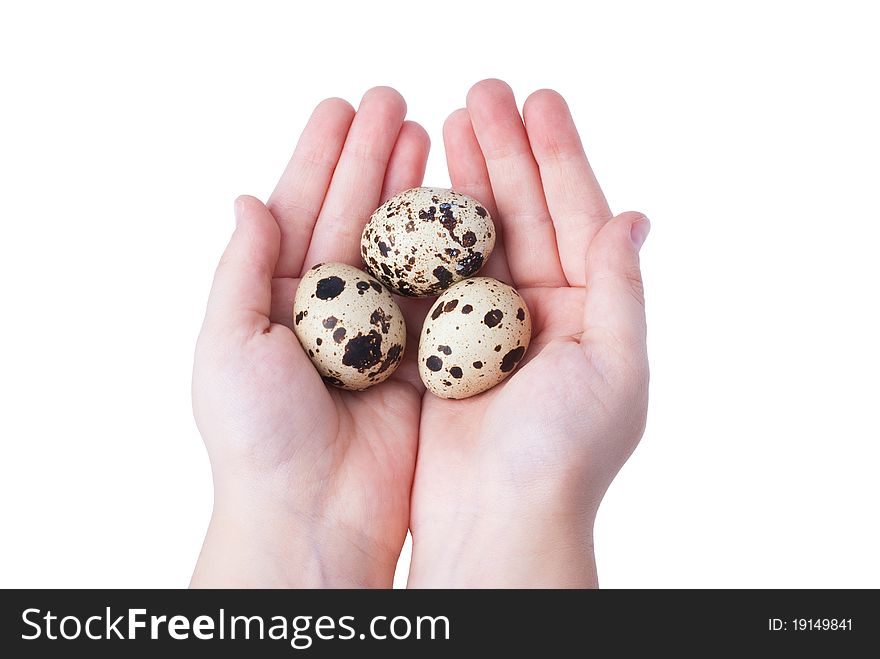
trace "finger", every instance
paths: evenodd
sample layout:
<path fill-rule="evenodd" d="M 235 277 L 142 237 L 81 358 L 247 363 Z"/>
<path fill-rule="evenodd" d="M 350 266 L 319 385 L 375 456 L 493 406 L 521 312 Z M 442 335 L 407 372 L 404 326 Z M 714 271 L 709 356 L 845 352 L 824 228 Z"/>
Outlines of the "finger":
<path fill-rule="evenodd" d="M 320 262 L 335 261 L 356 265 L 360 263 L 360 242 L 362 230 L 373 211 L 378 207 L 388 163 L 402 125 L 406 111 L 406 105 L 399 93 L 387 86 L 370 89 L 364 96 L 354 119 L 318 218 L 303 269 Z"/>
<path fill-rule="evenodd" d="M 260 201 L 252 197 L 243 196 L 236 199 L 235 208 L 237 226 L 216 270 L 206 316 L 206 325 L 231 329 L 237 327 L 255 331 L 266 328 L 269 323 L 268 317 L 271 309 L 271 284 L 280 249 L 280 229 L 274 217 Z"/>
<path fill-rule="evenodd" d="M 313 112 L 301 136 L 290 160 L 268 202 L 268 207 L 278 222 L 281 230 L 281 250 L 275 275 L 279 277 L 295 277 L 300 275 L 304 258 L 307 252 L 313 229 L 355 113 L 351 105 L 343 99 L 331 98 L 320 103 Z"/>
<path fill-rule="evenodd" d="M 424 128 L 416 122 L 406 121 L 402 126 L 395 145 L 390 157 L 378 206 L 390 197 L 405 190 L 420 186 L 423 182 L 430 146 L 430 138 Z"/>
<path fill-rule="evenodd" d="M 499 220 L 503 227 L 508 262 L 515 284 L 519 286 L 560 286 L 566 283 L 559 260 L 554 229 L 544 198 L 538 167 L 532 154 L 526 133 L 511 88 L 500 80 L 486 80 L 474 85 L 468 93 L 467 106 L 476 136 L 485 158 L 498 212 Z"/>
<path fill-rule="evenodd" d="M 524 104 L 523 115 L 530 145 L 539 167 L 545 197 L 555 230 L 560 260 L 568 282 L 574 286 L 583 286 L 585 279 L 585 256 L 591 239 L 611 217 L 609 206 L 588 161 L 567 104 L 562 96 L 551 90 L 541 90 L 532 94 Z"/>
<path fill-rule="evenodd" d="M 443 132 L 448 170 L 452 188 L 477 200 L 487 209 L 495 225 L 496 240 L 491 256 L 481 273 L 512 284 L 503 241 L 503 234 L 485 160 L 474 132 L 470 117 L 467 109 L 462 108 L 452 113 L 444 123 Z"/>
<path fill-rule="evenodd" d="M 271 308 L 269 318 L 272 323 L 284 325 L 294 331 L 294 324 L 293 303 L 300 279 L 288 278 L 276 278 L 272 280 Z"/>
<path fill-rule="evenodd" d="M 589 249 L 586 266 L 586 293 L 584 313 L 584 332 L 580 341 L 586 349 L 611 344 L 615 351 L 631 354 L 634 349 L 641 355 L 645 350 L 646 328 L 643 288 L 639 260 L 639 251 L 651 226 L 643 214 L 628 212 L 611 219 L 596 235 Z"/>

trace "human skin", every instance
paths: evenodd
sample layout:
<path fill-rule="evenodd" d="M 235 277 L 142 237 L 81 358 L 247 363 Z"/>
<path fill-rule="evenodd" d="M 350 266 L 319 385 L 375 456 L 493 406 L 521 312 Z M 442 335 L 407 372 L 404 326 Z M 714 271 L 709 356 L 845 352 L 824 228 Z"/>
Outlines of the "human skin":
<path fill-rule="evenodd" d="M 211 459 L 215 490 L 214 512 L 192 581 L 192 586 L 389 586 L 408 526 L 415 538 L 409 586 L 595 586 L 591 527 L 604 491 L 641 436 L 647 403 L 645 323 L 637 252 L 649 229 L 645 217 L 631 212 L 613 218 L 586 160 L 565 102 L 555 92 L 539 91 L 525 103 L 526 131 L 507 85 L 491 80 L 476 84 L 468 96 L 468 107 L 451 115 L 444 130 L 452 186 L 481 200 L 495 217 L 499 241 L 484 273 L 515 284 L 530 305 L 534 337 L 523 365 L 505 383 L 473 399 L 446 402 L 425 393 L 414 362 L 419 331 L 428 305 L 423 301 L 401 300 L 410 341 L 401 368 L 385 383 L 362 393 L 325 387 L 291 331 L 292 302 L 300 274 L 322 260 L 359 264 L 359 235 L 369 214 L 388 196 L 421 183 L 428 151 L 428 135 L 416 124 L 403 121 L 406 106 L 395 91 L 381 87 L 367 92 L 357 112 L 337 98 L 318 105 L 267 207 L 250 196 L 236 201 L 237 228 L 218 268 L 196 354 L 193 382 L 194 413 Z"/>
<path fill-rule="evenodd" d="M 192 387 L 194 414 L 209 453 L 215 489 L 212 520 L 190 585 L 199 587 L 389 587 L 409 523 L 409 500 L 415 461 L 422 388 L 414 361 L 417 321 L 408 322 L 411 344 L 398 371 L 382 385 L 357 394 L 325 386 L 292 332 L 292 302 L 301 273 L 317 263 L 331 260 L 358 264 L 360 235 L 364 221 L 384 198 L 421 184 L 430 143 L 426 133 L 417 123 L 404 122 L 405 102 L 395 90 L 379 87 L 366 92 L 357 113 L 342 99 L 328 99 L 317 106 L 267 206 L 251 196 L 236 200 L 237 227 L 216 272 L 204 323 L 197 345 Z"/>
<path fill-rule="evenodd" d="M 527 303 L 533 319 L 533 338 L 525 359 L 512 377 L 482 395 L 459 401 L 424 395 L 411 517 L 413 550 L 409 587 L 594 587 L 598 585 L 593 550 L 593 523 L 604 492 L 643 435 L 648 399 L 648 370 L 643 290 L 638 253 L 650 227 L 646 218 L 637 212 L 613 216 L 591 169 L 567 105 L 561 95 L 549 90 L 537 91 L 526 100 L 521 119 L 511 89 L 502 81 L 486 80 L 471 88 L 466 107 L 450 115 L 443 130 L 452 187 L 483 201 L 495 219 L 500 239 L 484 273 L 515 284 Z"/>

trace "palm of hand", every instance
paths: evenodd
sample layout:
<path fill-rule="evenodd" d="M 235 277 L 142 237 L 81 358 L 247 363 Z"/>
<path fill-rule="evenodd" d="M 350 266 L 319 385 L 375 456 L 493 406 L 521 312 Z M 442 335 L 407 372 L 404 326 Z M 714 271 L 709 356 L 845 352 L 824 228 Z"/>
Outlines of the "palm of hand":
<path fill-rule="evenodd" d="M 580 332 L 583 290 L 571 288 L 518 289 L 526 301 L 532 316 L 533 334 L 527 355 L 514 374 L 504 382 L 480 396 L 463 400 L 446 400 L 430 395 L 424 396 L 422 434 L 420 445 L 425 464 L 433 466 L 443 461 L 452 444 L 477 454 L 492 453 L 491 461 L 501 460 L 511 466 L 511 462 L 528 462 L 530 454 L 542 450 L 533 430 L 548 431 L 548 419 L 554 425 L 569 420 L 559 408 L 569 403 L 570 395 L 562 395 L 561 387 L 577 393 L 584 391 L 584 387 L 566 377 L 566 361 L 580 363 L 585 359 L 577 340 Z M 503 437 L 498 437 L 514 420 L 518 430 Z M 586 374 L 578 367 L 574 373 L 579 380 Z M 446 433 L 443 428 L 455 428 L 455 433 Z M 435 437 L 438 450 L 434 456 Z"/>
<path fill-rule="evenodd" d="M 644 346 L 644 318 L 637 258 L 640 236 L 634 226 L 644 220 L 635 213 L 613 218 L 592 174 L 564 100 L 553 92 L 537 92 L 526 102 L 524 127 L 508 86 L 488 80 L 470 90 L 467 109 L 452 114 L 445 127 L 447 159 L 453 186 L 485 202 L 499 228 L 499 246 L 487 265 L 487 274 L 514 283 L 527 302 L 532 316 L 533 338 L 525 359 L 510 378 L 484 394 L 466 400 L 443 400 L 426 393 L 423 402 L 419 451 L 410 522 L 415 542 L 411 583 L 422 583 L 420 537 L 430 545 L 445 544 L 447 557 L 435 547 L 423 552 L 434 562 L 459 564 L 467 549 L 480 538 L 491 543 L 506 527 L 532 525 L 537 534 L 543 516 L 584 528 L 584 542 L 603 493 L 642 435 L 647 404 L 647 362 Z M 485 559 L 478 572 L 490 572 Z"/>
<path fill-rule="evenodd" d="M 423 401 L 418 480 L 414 500 L 412 528 L 436 518 L 438 509 L 453 511 L 484 506 L 483 514 L 497 513 L 503 504 L 525 498 L 540 504 L 533 491 L 548 492 L 548 484 L 570 491 L 575 477 L 583 504 L 596 507 L 613 474 L 602 468 L 610 462 L 622 464 L 640 434 L 638 427 L 621 427 L 620 414 L 624 407 L 642 404 L 643 391 L 617 392 L 615 383 L 606 379 L 605 371 L 618 375 L 630 367 L 616 354 L 588 352 L 580 343 L 585 291 L 581 287 L 519 289 L 533 316 L 533 337 L 526 360 L 508 380 L 481 396 L 460 401 L 439 399 L 427 393 Z M 633 421 L 638 426 L 644 419 Z"/>
<path fill-rule="evenodd" d="M 412 365 L 404 365 L 381 387 L 358 393 L 327 387 L 309 362 L 292 330 L 284 324 L 271 324 L 266 332 L 253 335 L 237 360 L 234 386 L 223 389 L 224 400 L 212 407 L 227 410 L 217 425 L 235 429 L 232 442 L 239 454 L 257 462 L 280 478 L 279 488 L 296 494 L 304 511 L 313 509 L 316 503 L 322 508 L 322 524 L 356 530 L 375 549 L 399 546 L 407 530 L 409 505 L 408 496 L 414 466 L 421 394 L 403 376 Z M 224 356 L 229 365 L 231 355 Z"/>
<path fill-rule="evenodd" d="M 319 261 L 358 262 L 361 223 L 383 199 L 398 191 L 421 184 L 428 147 L 427 134 L 417 124 L 402 121 L 406 107 L 397 92 L 379 87 L 366 94 L 356 115 L 346 102 L 332 98 L 317 107 L 267 208 L 254 198 L 240 198 L 236 210 L 240 226 L 247 223 L 245 236 L 234 237 L 218 270 L 206 320 L 197 351 L 193 393 L 195 414 L 212 458 L 216 482 L 244 468 L 257 472 L 261 485 L 272 490 L 290 514 L 302 517 L 312 526 L 343 530 L 354 549 L 376 559 L 391 572 L 408 526 L 410 488 L 415 464 L 421 396 L 412 350 L 393 376 L 381 386 L 360 393 L 328 388 L 314 370 L 292 330 L 292 303 L 300 274 Z"/>

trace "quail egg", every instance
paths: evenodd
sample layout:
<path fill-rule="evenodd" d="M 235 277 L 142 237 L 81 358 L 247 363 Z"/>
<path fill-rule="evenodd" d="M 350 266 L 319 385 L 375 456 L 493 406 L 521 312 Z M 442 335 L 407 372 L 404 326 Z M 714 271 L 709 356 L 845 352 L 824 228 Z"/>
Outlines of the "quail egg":
<path fill-rule="evenodd" d="M 418 360 L 421 379 L 430 391 L 441 398 L 456 399 L 466 398 L 490 389 L 510 375 L 526 353 L 531 337 L 531 321 L 529 311 L 524 300 L 514 288 L 493 278 L 475 277 L 456 283 L 439 296 L 425 320 L 420 337 Z"/>
<path fill-rule="evenodd" d="M 334 386 L 350 390 L 362 390 L 386 380 L 398 367 L 405 348 L 406 332 L 403 315 L 390 293 L 380 282 L 357 268 L 343 263 L 327 263 L 314 266 L 301 278 L 294 302 L 294 331 L 301 344 L 325 382 Z"/>
<path fill-rule="evenodd" d="M 422 187 L 408 190 L 392 197 L 373 213 L 362 234 L 361 252 L 367 271 L 394 292 L 404 296 L 423 297 L 439 294 L 457 282 L 475 275 L 489 258 L 495 243 L 495 228 L 488 211 L 475 199 L 449 189 Z"/>

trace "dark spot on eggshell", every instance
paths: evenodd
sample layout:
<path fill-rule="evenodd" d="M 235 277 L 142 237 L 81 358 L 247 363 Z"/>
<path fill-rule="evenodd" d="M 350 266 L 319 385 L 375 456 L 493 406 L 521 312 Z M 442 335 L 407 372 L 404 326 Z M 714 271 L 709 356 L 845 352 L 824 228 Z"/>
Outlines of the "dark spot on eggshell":
<path fill-rule="evenodd" d="M 376 292 L 381 293 L 382 291 L 382 286 L 378 282 L 372 281 L 374 282 L 370 282 L 370 285 Z"/>
<path fill-rule="evenodd" d="M 383 334 L 387 334 L 390 328 L 390 317 L 386 315 L 384 309 L 380 307 L 373 311 L 370 317 L 370 323 L 374 325 L 379 325 Z"/>
<path fill-rule="evenodd" d="M 460 250 L 456 248 L 445 248 L 444 251 L 447 255 L 454 259 L 458 257 L 460 253 Z"/>
<path fill-rule="evenodd" d="M 333 334 L 333 338 L 336 343 L 341 343 L 345 337 L 346 333 L 346 329 L 344 327 L 340 327 L 335 330 Z"/>
<path fill-rule="evenodd" d="M 433 311 L 431 316 L 433 320 L 435 320 L 443 313 L 444 307 L 443 303 L 441 301 Z"/>
<path fill-rule="evenodd" d="M 311 349 L 308 350 L 308 354 L 310 357 L 314 357 L 315 354 L 313 350 Z"/>
<path fill-rule="evenodd" d="M 523 309 L 519 307 L 516 314 L 516 318 L 520 321 L 524 321 L 525 317 L 525 314 Z"/>
<path fill-rule="evenodd" d="M 330 316 L 322 321 L 323 326 L 327 329 L 332 329 L 336 324 L 339 320 L 334 316 Z"/>
<path fill-rule="evenodd" d="M 525 348 L 522 345 L 508 352 L 503 358 L 500 366 L 500 370 L 506 373 L 512 371 L 520 360 L 521 360 L 525 352 Z"/>
<path fill-rule="evenodd" d="M 481 218 L 485 218 L 487 216 L 487 212 L 486 209 L 478 205 L 476 206 L 475 207 L 475 211 Z"/>
<path fill-rule="evenodd" d="M 456 266 L 456 270 L 459 275 L 464 278 L 469 277 L 479 271 L 483 264 L 483 255 L 479 252 L 475 252 L 458 261 Z"/>
<path fill-rule="evenodd" d="M 461 244 L 465 247 L 471 247 L 476 243 L 477 239 L 475 233 L 472 231 L 468 231 L 464 233 L 461 239 Z"/>
<path fill-rule="evenodd" d="M 450 367 L 449 372 L 451 376 L 457 379 L 461 379 L 463 375 L 463 372 L 461 368 L 457 366 L 455 366 L 451 368 Z"/>
<path fill-rule="evenodd" d="M 380 264 L 381 269 L 385 275 L 389 277 L 393 275 L 393 270 L 392 272 L 391 268 L 384 262 Z"/>
<path fill-rule="evenodd" d="M 450 207 L 442 210 L 440 223 L 449 233 L 455 242 L 462 243 L 454 234 L 454 230 L 458 223 Z"/>
<path fill-rule="evenodd" d="M 485 314 L 484 319 L 484 323 L 490 328 L 494 327 L 500 323 L 503 317 L 503 312 L 497 309 L 493 309 Z"/>
<path fill-rule="evenodd" d="M 448 346 L 444 345 L 440 345 L 439 347 L 438 345 L 438 351 L 448 356 L 452 354 L 452 349 Z"/>
<path fill-rule="evenodd" d="M 337 297 L 345 288 L 345 282 L 340 277 L 332 276 L 318 281 L 316 286 L 315 293 L 318 299 L 327 300 Z"/>
<path fill-rule="evenodd" d="M 449 312 L 453 311 L 456 307 L 458 303 L 458 299 L 453 299 L 445 304 L 444 307 L 444 312 Z"/>
<path fill-rule="evenodd" d="M 448 386 L 447 387 L 452 385 L 452 382 L 451 382 L 447 380 L 443 380 L 442 383 L 444 386 Z"/>
<path fill-rule="evenodd" d="M 442 368 L 443 364 L 442 360 L 438 357 L 433 355 L 426 359 L 426 365 L 428 369 L 434 372 L 438 371 Z"/>
<path fill-rule="evenodd" d="M 400 361 L 402 355 L 403 349 L 400 344 L 394 344 L 388 351 L 386 357 L 381 366 L 378 370 L 371 374 L 372 378 L 386 371 Z"/>
<path fill-rule="evenodd" d="M 445 289 L 452 283 L 453 279 L 453 275 L 446 268 L 442 266 L 437 266 L 432 272 L 439 282 L 441 287 Z"/>
<path fill-rule="evenodd" d="M 499 352 L 501 351 L 502 347 L 501 345 L 496 345 L 494 349 L 494 351 Z"/>
<path fill-rule="evenodd" d="M 317 339 L 316 337 L 316 343 L 318 346 L 322 345 L 323 341 L 322 338 L 318 337 Z"/>
<path fill-rule="evenodd" d="M 322 262 L 311 267 L 310 270 L 316 270 L 323 266 Z"/>
<path fill-rule="evenodd" d="M 415 231 L 415 226 L 414 221 L 410 220 L 405 224 L 405 231 L 408 233 Z"/>
<path fill-rule="evenodd" d="M 295 324 L 297 325 L 301 322 L 303 318 L 307 316 L 307 310 L 303 310 L 296 314 L 295 319 Z"/>
<path fill-rule="evenodd" d="M 483 365 L 484 364 L 480 361 L 476 361 L 471 365 L 476 369 L 481 369 Z"/>
<path fill-rule="evenodd" d="M 339 378 L 331 376 L 322 376 L 322 380 L 326 383 L 338 387 L 344 387 L 344 384 Z"/>
<path fill-rule="evenodd" d="M 348 341 L 345 347 L 342 362 L 345 365 L 356 369 L 360 372 L 373 367 L 381 361 L 382 355 L 381 345 L 382 337 L 376 330 L 372 330 L 366 335 L 360 333 L 356 336 Z"/>
<path fill-rule="evenodd" d="M 387 257 L 389 253 L 389 248 L 387 244 L 383 242 L 379 242 L 378 244 L 378 248 L 383 257 Z"/>
<path fill-rule="evenodd" d="M 358 281 L 356 284 L 357 289 L 362 292 L 367 290 L 371 287 L 370 286 L 369 282 L 363 281 Z"/>
<path fill-rule="evenodd" d="M 461 312 L 461 313 L 466 314 L 470 314 L 473 310 L 473 306 L 469 304 L 467 304 L 462 307 Z"/>

